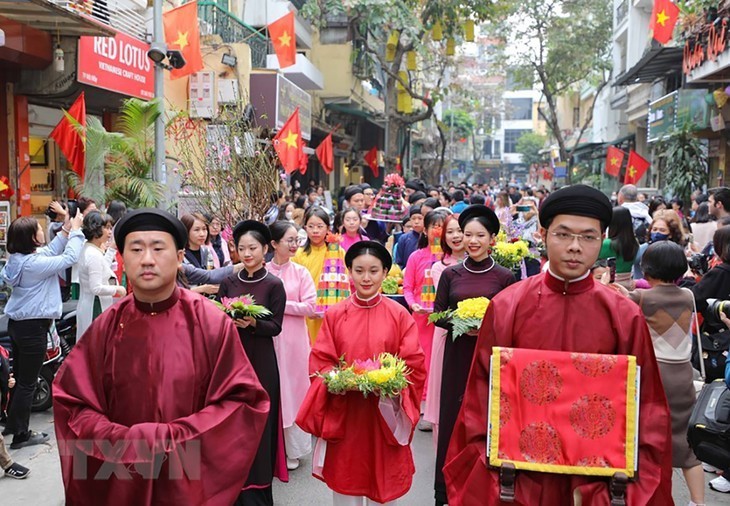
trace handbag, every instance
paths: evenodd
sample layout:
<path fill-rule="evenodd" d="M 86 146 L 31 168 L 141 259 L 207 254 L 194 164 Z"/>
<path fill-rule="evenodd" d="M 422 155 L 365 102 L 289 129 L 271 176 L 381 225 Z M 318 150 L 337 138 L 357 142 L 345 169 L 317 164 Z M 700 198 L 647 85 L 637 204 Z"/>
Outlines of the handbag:
<path fill-rule="evenodd" d="M 724 330 L 716 333 L 700 332 L 697 334 L 697 338 L 693 345 L 691 361 L 694 368 L 700 370 L 701 366 L 705 371 L 705 380 L 709 382 L 719 379 L 723 379 L 725 375 L 725 366 L 730 345 L 730 330 Z M 700 352 L 702 359 L 700 361 Z"/>

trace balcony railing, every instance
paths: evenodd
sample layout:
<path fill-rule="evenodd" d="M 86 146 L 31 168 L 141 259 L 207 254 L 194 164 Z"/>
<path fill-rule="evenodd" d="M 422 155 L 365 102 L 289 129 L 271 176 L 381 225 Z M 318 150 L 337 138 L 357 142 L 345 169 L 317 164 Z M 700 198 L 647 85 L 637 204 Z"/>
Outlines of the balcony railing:
<path fill-rule="evenodd" d="M 53 3 L 67 10 L 82 14 L 140 40 L 146 40 L 147 31 L 144 14 L 144 8 L 139 4 L 131 0 L 49 0 Z"/>
<path fill-rule="evenodd" d="M 201 35 L 219 35 L 225 43 L 247 43 L 251 49 L 252 67 L 257 68 L 266 68 L 266 57 L 269 52 L 269 41 L 267 37 L 242 21 L 232 14 L 214 2 L 208 1 L 198 1 L 198 12 L 201 31 Z"/>

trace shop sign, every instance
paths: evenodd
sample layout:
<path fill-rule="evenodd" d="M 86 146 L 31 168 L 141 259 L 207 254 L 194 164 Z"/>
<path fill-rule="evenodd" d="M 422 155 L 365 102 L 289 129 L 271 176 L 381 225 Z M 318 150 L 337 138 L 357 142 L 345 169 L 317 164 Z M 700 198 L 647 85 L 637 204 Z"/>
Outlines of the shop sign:
<path fill-rule="evenodd" d="M 279 74 L 268 73 L 264 74 L 251 74 L 250 79 L 250 89 L 251 103 L 254 108 L 258 124 L 269 129 L 280 129 L 298 106 L 302 133 L 302 137 L 307 140 L 311 139 L 312 117 L 311 96 L 307 93 Z"/>
<path fill-rule="evenodd" d="M 677 115 L 676 122 L 677 126 L 688 125 L 694 130 L 702 130 L 710 127 L 710 108 L 705 99 L 708 93 L 708 89 L 681 89 L 678 94 Z"/>
<path fill-rule="evenodd" d="M 278 90 L 277 101 L 276 124 L 277 129 L 282 128 L 295 109 L 299 107 L 300 122 L 303 139 L 311 139 L 311 95 L 298 87 L 290 81 L 279 74 L 277 86 Z"/>
<path fill-rule="evenodd" d="M 150 45 L 125 34 L 117 33 L 116 37 L 97 37 L 83 36 L 79 38 L 77 80 L 81 83 L 129 96 L 137 97 L 143 99 L 150 99 L 154 97 L 154 70 L 151 60 L 146 56 Z"/>
<path fill-rule="evenodd" d="M 688 75 L 694 69 L 700 66 L 706 61 L 716 61 L 719 55 L 725 51 L 727 47 L 727 41 L 726 37 L 728 20 L 724 17 L 718 27 L 713 23 L 709 25 L 706 38 L 689 39 L 685 42 L 683 54 L 683 72 Z"/>
<path fill-rule="evenodd" d="M 666 137 L 675 126 L 677 105 L 677 92 L 675 91 L 649 104 L 648 123 L 648 132 L 647 139 L 649 143 Z"/>

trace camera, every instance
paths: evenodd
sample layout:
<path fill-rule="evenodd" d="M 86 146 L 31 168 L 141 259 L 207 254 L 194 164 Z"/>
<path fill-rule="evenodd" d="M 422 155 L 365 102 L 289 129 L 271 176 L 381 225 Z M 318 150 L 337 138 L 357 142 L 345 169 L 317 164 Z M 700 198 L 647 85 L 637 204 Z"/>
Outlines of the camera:
<path fill-rule="evenodd" d="M 78 204 L 76 200 L 69 200 L 65 203 L 61 202 L 61 206 L 66 209 L 70 218 L 73 218 L 76 214 L 78 210 Z M 51 209 L 50 205 L 45 212 L 45 215 L 49 217 L 54 222 L 57 218 L 57 213 Z"/>
<path fill-rule="evenodd" d="M 698 275 L 702 275 L 706 274 L 709 270 L 709 264 L 710 256 L 706 254 L 698 253 L 690 256 L 687 261 L 690 269 L 694 273 Z"/>
<path fill-rule="evenodd" d="M 730 301 L 726 300 L 711 299 L 707 299 L 708 306 L 706 312 L 705 310 L 705 315 L 713 317 L 717 322 L 721 322 L 720 315 L 722 313 L 724 313 L 726 317 L 730 318 Z"/>

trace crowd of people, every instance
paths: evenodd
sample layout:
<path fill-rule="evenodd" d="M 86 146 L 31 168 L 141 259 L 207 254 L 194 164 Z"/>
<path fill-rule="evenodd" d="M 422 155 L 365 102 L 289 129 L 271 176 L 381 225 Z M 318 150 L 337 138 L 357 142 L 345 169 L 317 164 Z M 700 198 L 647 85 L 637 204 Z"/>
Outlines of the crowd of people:
<path fill-rule="evenodd" d="M 410 490 L 415 467 L 410 445 L 415 429 L 433 433 L 436 467 L 433 485 L 435 504 L 495 504 L 510 494 L 517 504 L 570 504 L 577 493 L 585 504 L 608 503 L 623 496 L 626 504 L 671 504 L 671 467 L 682 469 L 693 506 L 705 505 L 704 472 L 729 472 L 700 463 L 686 440 L 699 374 L 692 362 L 694 313 L 703 320 L 699 332 L 722 332 L 730 320 L 711 310 L 708 300 L 730 298 L 730 187 L 695 192 L 690 203 L 642 193 L 628 184 L 611 197 L 579 184 L 551 192 L 544 188 L 460 183 L 432 187 L 417 179 L 406 182 L 401 223 L 374 220 L 369 214 L 379 191 L 366 184 L 344 187 L 335 203 L 314 183 L 303 192 L 275 193 L 264 219 L 226 223 L 214 209 L 175 217 L 157 209 L 128 210 L 114 201 L 102 212 L 92 200 L 80 199 L 77 206 L 52 203 L 53 221 L 45 231 L 34 217 L 17 217 L 8 229 L 8 259 L 1 278 L 13 289 L 6 308 L 14 356 L 13 394 L 3 435 L 12 436 L 11 450 L 46 442 L 49 436 L 29 429 L 31 401 L 46 348 L 46 335 L 67 296 L 79 298 L 77 343 L 54 381 L 54 415 L 67 501 L 73 504 L 154 504 L 159 503 L 273 505 L 273 477 L 285 482 L 304 456 L 312 454 L 312 474 L 332 489 L 334 505 L 393 504 Z M 636 477 L 627 483 L 580 473 L 552 474 L 520 470 L 510 484 L 486 456 L 493 347 L 632 356 L 641 367 Z M 371 359 L 389 352 L 406 363 L 409 385 L 396 397 L 330 392 L 324 377 L 342 364 Z M 477 296 L 491 300 L 480 329 L 458 334 L 449 318 L 430 318 Z M 529 246 L 531 253 L 518 270 L 498 265 L 492 254 L 497 236 L 506 232 Z M 223 302 L 246 295 L 268 310 L 267 315 L 230 318 L 210 300 Z M 30 470 L 11 459 L 0 436 L 0 464 L 9 477 L 24 478 Z M 184 467 L 190 444 L 199 444 L 197 477 L 164 474 Z M 393 270 L 403 270 L 403 297 L 384 295 L 380 287 Z M 716 491 L 730 493 L 730 481 L 719 475 L 709 485 Z M 723 360 L 705 372 L 707 381 L 726 375 Z M 121 466 L 105 479 L 90 479 L 107 465 Z M 345 276 L 341 294 L 328 302 L 329 290 Z M 156 469 L 158 479 L 147 479 L 148 469 Z"/>

